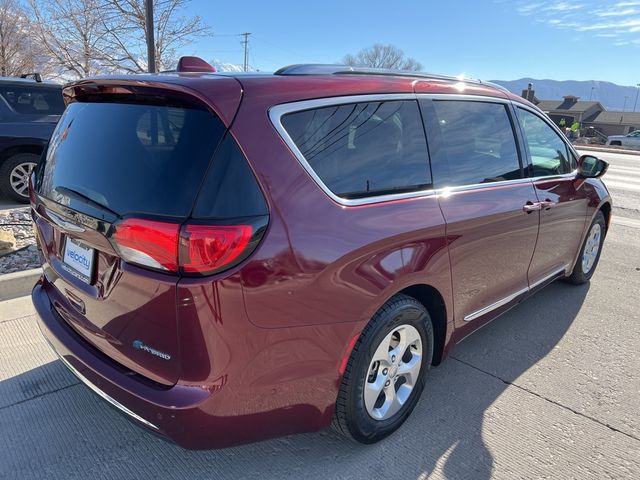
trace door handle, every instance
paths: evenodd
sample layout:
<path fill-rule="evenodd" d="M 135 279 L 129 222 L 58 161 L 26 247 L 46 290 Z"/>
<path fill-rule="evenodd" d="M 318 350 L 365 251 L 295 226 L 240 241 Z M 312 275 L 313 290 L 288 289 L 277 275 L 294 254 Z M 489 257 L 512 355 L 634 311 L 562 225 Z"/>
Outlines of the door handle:
<path fill-rule="evenodd" d="M 542 203 L 540 202 L 533 202 L 529 201 L 523 206 L 523 210 L 527 213 L 530 213 L 534 211 L 538 211 L 542 209 Z"/>
<path fill-rule="evenodd" d="M 539 203 L 541 203 L 541 208 L 547 210 L 557 205 L 557 202 L 552 201 L 548 199 Z"/>

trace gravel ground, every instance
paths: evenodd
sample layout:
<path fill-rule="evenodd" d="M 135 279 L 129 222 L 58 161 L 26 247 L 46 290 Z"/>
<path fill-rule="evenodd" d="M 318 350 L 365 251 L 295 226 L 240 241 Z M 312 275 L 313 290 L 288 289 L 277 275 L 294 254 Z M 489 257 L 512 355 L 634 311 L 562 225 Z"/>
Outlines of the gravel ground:
<path fill-rule="evenodd" d="M 0 229 L 12 231 L 16 240 L 16 251 L 0 256 L 0 274 L 10 273 L 39 267 L 41 265 L 36 245 L 30 216 L 29 215 L 29 207 L 22 207 L 4 211 L 0 215 Z"/>

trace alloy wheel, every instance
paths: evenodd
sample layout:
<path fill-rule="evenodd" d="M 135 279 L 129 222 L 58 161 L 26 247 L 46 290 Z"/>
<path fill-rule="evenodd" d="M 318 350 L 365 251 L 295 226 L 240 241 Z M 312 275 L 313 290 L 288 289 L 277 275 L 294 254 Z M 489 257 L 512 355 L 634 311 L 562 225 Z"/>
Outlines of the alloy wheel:
<path fill-rule="evenodd" d="M 370 363 L 364 388 L 364 401 L 367 412 L 373 419 L 382 421 L 390 418 L 399 411 L 409 398 L 418 380 L 422 363 L 423 350 L 421 336 L 416 328 L 407 324 L 403 324 L 394 328 L 382 341 L 377 348 Z"/>
<path fill-rule="evenodd" d="M 596 261 L 600 246 L 602 231 L 601 227 L 599 223 L 594 223 L 590 231 L 586 240 L 582 258 L 582 270 L 585 275 L 589 273 L 593 267 Z"/>
<path fill-rule="evenodd" d="M 28 196 L 28 186 L 29 178 L 33 170 L 36 166 L 36 163 L 32 162 L 25 162 L 17 165 L 11 170 L 9 178 L 12 189 L 19 195 L 26 197 Z"/>

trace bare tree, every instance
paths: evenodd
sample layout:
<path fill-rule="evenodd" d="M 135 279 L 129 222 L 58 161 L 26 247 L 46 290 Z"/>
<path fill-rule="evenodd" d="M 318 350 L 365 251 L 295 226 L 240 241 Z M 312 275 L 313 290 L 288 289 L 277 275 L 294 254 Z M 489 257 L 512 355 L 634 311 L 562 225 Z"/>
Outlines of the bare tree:
<path fill-rule="evenodd" d="M 372 46 L 361 50 L 355 54 L 347 54 L 343 59 L 343 63 L 351 66 L 394 69 L 412 71 L 419 71 L 423 68 L 422 64 L 413 58 L 406 56 L 402 50 L 392 45 L 375 44 Z"/>
<path fill-rule="evenodd" d="M 32 25 L 31 34 L 50 58 L 50 62 L 62 73 L 70 74 L 74 77 L 81 78 L 99 73 L 104 72 L 103 61 L 107 50 L 106 35 L 99 9 L 99 0 L 29 0 L 31 12 L 35 20 Z"/>
<path fill-rule="evenodd" d="M 105 58 L 107 64 L 115 68 L 134 73 L 146 71 L 147 64 L 146 45 L 145 41 L 147 25 L 145 14 L 144 0 L 101 0 L 103 22 L 109 45 L 108 54 Z M 155 0 L 154 5 L 154 28 L 156 65 L 159 71 L 174 68 L 177 58 L 177 51 L 191 42 L 196 37 L 210 34 L 210 29 L 199 16 L 182 16 L 181 12 L 190 0 Z"/>
<path fill-rule="evenodd" d="M 29 27 L 29 23 L 26 15 L 21 5 L 15 0 L 0 0 L 0 75 L 5 76 L 17 76 L 24 73 L 33 72 L 38 68 L 39 58 L 39 53 L 30 39 L 27 34 Z"/>

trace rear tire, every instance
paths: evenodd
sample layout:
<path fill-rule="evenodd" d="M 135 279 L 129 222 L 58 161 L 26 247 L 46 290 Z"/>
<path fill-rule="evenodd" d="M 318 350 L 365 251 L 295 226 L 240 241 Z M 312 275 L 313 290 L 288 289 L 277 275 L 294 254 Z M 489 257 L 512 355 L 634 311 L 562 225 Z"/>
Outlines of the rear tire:
<path fill-rule="evenodd" d="M 39 155 L 28 153 L 20 153 L 7 158 L 0 166 L 0 194 L 6 198 L 22 203 L 29 203 L 28 188 L 28 177 L 39 161 Z"/>
<path fill-rule="evenodd" d="M 580 251 L 580 255 L 571 274 L 567 279 L 568 282 L 577 285 L 583 284 L 589 281 L 593 275 L 598 264 L 606 231 L 606 224 L 604 215 L 602 211 L 598 211 L 593 220 L 590 226 L 586 237 L 583 243 Z"/>
<path fill-rule="evenodd" d="M 360 443 L 369 444 L 382 440 L 400 427 L 409 416 L 420 398 L 433 359 L 433 327 L 429 314 L 423 305 L 413 298 L 399 293 L 393 297 L 377 312 L 361 334 L 348 360 L 338 395 L 333 423 L 333 428 L 340 433 Z"/>

